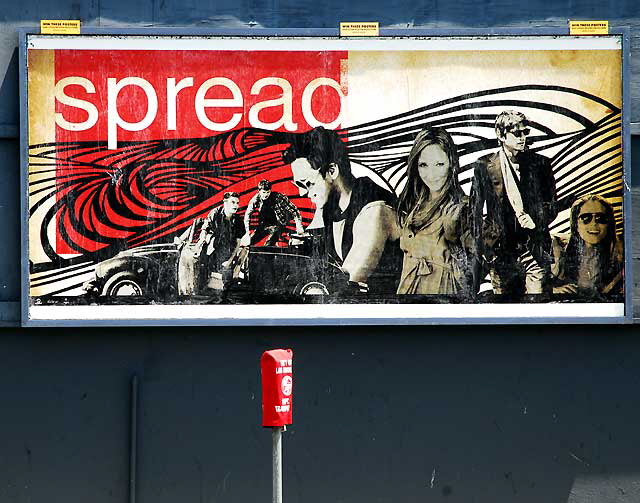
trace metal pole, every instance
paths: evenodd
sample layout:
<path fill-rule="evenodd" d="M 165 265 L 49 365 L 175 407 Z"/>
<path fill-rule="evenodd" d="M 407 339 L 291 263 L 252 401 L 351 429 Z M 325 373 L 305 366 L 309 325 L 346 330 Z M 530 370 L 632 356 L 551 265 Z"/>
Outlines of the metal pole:
<path fill-rule="evenodd" d="M 137 420 L 138 398 L 138 380 L 137 375 L 133 375 L 131 382 L 130 427 L 130 455 L 129 478 L 129 503 L 136 503 L 136 485 L 137 463 Z"/>
<path fill-rule="evenodd" d="M 282 503 L 282 427 L 272 427 L 272 451 L 273 473 L 273 495 L 272 497 L 273 503 Z"/>

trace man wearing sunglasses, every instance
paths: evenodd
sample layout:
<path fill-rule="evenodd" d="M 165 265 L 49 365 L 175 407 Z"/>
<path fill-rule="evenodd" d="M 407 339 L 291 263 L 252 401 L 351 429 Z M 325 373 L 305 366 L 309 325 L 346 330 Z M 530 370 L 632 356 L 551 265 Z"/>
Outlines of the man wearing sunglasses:
<path fill-rule="evenodd" d="M 495 129 L 499 147 L 498 152 L 482 157 L 475 162 L 471 198 L 472 229 L 475 239 L 474 256 L 477 287 L 488 268 L 494 293 L 516 300 L 524 294 L 550 294 L 551 240 L 548 227 L 557 215 L 555 182 L 549 159 L 527 149 L 527 139 L 530 132 L 527 119 L 522 113 L 515 111 L 505 111 L 496 116 Z M 486 206 L 486 215 L 482 214 Z"/>

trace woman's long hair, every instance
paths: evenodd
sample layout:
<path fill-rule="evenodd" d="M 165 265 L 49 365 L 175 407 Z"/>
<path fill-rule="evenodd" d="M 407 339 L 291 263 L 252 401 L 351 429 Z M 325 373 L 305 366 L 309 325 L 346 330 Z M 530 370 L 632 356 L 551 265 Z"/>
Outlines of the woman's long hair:
<path fill-rule="evenodd" d="M 570 212 L 570 227 L 571 235 L 566 250 L 566 278 L 573 280 L 577 280 L 579 268 L 587 246 L 578 230 L 578 220 L 581 209 L 586 202 L 593 201 L 600 203 L 604 209 L 607 220 L 607 233 L 601 243 L 594 245 L 600 252 L 600 270 L 598 276 L 603 281 L 610 281 L 617 271 L 621 258 L 616 256 L 618 252 L 615 217 L 612 205 L 604 198 L 595 194 L 588 194 L 578 199 L 572 204 Z M 595 285 L 599 288 L 605 285 Z"/>
<path fill-rule="evenodd" d="M 407 162 L 407 180 L 404 188 L 398 199 L 398 208 L 397 215 L 399 224 L 403 226 L 411 223 L 408 219 L 417 206 L 427 201 L 429 193 L 429 189 L 419 175 L 418 166 L 418 160 L 421 152 L 429 145 L 439 145 L 445 153 L 449 161 L 449 171 L 448 176 L 438 201 L 433 204 L 433 211 L 429 211 L 418 225 L 419 227 L 427 223 L 433 213 L 450 200 L 456 203 L 460 202 L 465 195 L 458 181 L 459 160 L 456 146 L 448 132 L 443 128 L 429 127 L 422 130 L 416 137 Z"/>

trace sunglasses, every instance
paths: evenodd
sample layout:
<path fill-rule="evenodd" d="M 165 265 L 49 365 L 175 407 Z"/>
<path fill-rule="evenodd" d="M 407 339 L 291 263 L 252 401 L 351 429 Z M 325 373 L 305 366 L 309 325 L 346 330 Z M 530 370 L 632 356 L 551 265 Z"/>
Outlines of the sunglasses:
<path fill-rule="evenodd" d="M 515 137 L 521 137 L 528 136 L 530 133 L 530 128 L 525 128 L 521 129 L 514 129 L 508 132 L 512 133 Z"/>
<path fill-rule="evenodd" d="M 586 225 L 591 223 L 593 219 L 598 224 L 608 224 L 608 219 L 605 213 L 583 213 L 578 217 L 582 223 Z"/>

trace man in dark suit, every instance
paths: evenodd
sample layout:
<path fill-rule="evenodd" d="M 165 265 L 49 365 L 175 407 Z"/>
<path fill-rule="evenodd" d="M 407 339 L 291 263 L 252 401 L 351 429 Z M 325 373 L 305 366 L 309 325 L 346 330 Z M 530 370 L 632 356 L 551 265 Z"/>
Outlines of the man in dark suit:
<path fill-rule="evenodd" d="M 495 128 L 500 147 L 499 151 L 478 159 L 474 165 L 474 175 L 471 197 L 472 228 L 475 241 L 474 252 L 477 286 L 482 278 L 480 272 L 488 268 L 494 293 L 516 299 L 524 294 L 549 294 L 551 290 L 550 278 L 551 250 L 551 240 L 548 227 L 557 215 L 555 182 L 549 158 L 527 150 L 528 121 L 522 113 L 514 111 L 504 111 L 496 117 Z M 486 215 L 482 214 L 486 204 Z"/>

